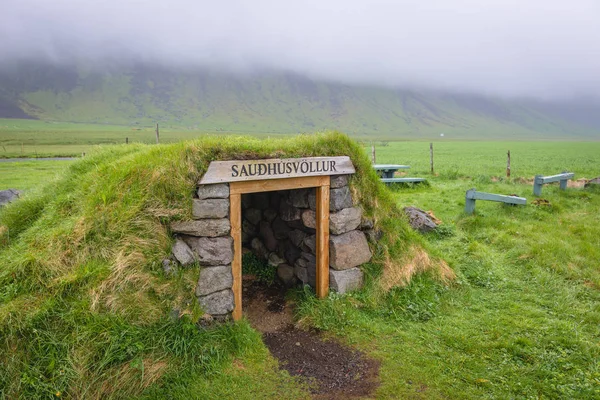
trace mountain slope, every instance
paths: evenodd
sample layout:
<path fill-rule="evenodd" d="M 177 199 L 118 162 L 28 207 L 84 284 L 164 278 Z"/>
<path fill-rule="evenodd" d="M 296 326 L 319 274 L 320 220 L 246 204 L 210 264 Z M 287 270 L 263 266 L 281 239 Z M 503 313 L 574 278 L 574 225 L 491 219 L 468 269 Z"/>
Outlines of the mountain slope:
<path fill-rule="evenodd" d="M 468 95 L 389 89 L 322 82 L 287 73 L 266 73 L 238 76 L 207 71 L 177 71 L 144 65 L 106 68 L 100 71 L 82 67 L 59 67 L 21 64 L 18 69 L 0 71 L 0 117 L 22 118 L 27 115 L 40 119 L 90 123 L 145 124 L 160 122 L 193 129 L 291 133 L 334 128 L 357 136 L 375 134 L 388 137 L 424 137 L 443 133 L 448 136 L 470 138 L 528 137 L 535 138 L 572 136 L 597 138 L 600 134 L 600 119 L 596 117 L 600 108 L 597 104 L 573 105 L 550 104 L 528 101 L 513 101 Z"/>

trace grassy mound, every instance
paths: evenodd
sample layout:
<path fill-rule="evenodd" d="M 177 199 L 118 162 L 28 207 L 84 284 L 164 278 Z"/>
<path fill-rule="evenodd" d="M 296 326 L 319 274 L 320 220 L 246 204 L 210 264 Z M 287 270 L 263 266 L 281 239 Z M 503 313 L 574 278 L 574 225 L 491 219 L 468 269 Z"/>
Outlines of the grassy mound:
<path fill-rule="evenodd" d="M 212 160 L 350 155 L 357 171 L 351 182 L 353 194 L 385 234 L 375 250 L 374 262 L 369 265 L 364 298 L 375 308 L 391 300 L 385 289 L 411 279 L 404 266 L 412 271 L 435 270 L 440 263 L 426 255 L 421 239 L 412 232 L 396 207 L 390 194 L 379 181 L 360 147 L 341 133 L 329 133 L 284 140 L 260 140 L 243 137 L 210 137 L 194 141 L 163 146 L 128 145 L 103 148 L 75 163 L 61 176 L 41 189 L 4 209 L 0 215 L 0 344 L 0 393 L 8 398 L 47 398 L 51 396 L 77 398 L 155 396 L 195 396 L 185 392 L 188 383 L 223 371 L 234 357 L 264 358 L 265 352 L 259 337 L 245 322 L 209 330 L 199 330 L 194 323 L 201 311 L 192 297 L 199 270 L 190 268 L 171 278 L 164 275 L 160 261 L 170 252 L 171 236 L 167 228 L 169 221 L 190 218 L 192 195 L 197 181 Z M 310 293 L 300 293 L 299 308 L 305 321 L 311 321 L 315 300 Z M 182 319 L 169 317 L 174 307 L 184 311 Z M 285 381 L 274 369 L 267 377 Z M 378 283 L 382 275 L 388 280 L 386 286 Z M 337 298 L 333 294 L 329 301 L 334 305 Z M 446 266 L 445 277 L 453 274 Z"/>

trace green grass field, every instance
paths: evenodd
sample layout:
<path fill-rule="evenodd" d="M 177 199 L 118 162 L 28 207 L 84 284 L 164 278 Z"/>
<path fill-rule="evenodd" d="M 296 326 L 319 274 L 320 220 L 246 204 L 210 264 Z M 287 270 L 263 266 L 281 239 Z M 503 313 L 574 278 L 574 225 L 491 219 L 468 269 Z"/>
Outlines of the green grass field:
<path fill-rule="evenodd" d="M 455 281 L 446 285 L 426 274 L 417 275 L 406 287 L 393 288 L 384 297 L 378 296 L 374 278 L 382 265 L 370 265 L 366 288 L 344 297 L 333 294 L 324 302 L 297 292 L 298 318 L 381 361 L 380 386 L 374 397 L 384 399 L 600 399 L 600 191 L 573 187 L 561 192 L 556 185 L 545 185 L 542 196 L 551 205 L 534 206 L 530 179 L 537 174 L 553 174 L 568 170 L 576 173 L 575 179 L 600 176 L 600 143 L 566 142 L 441 142 L 435 142 L 435 177 L 429 173 L 429 142 L 392 142 L 377 146 L 377 163 L 411 164 L 407 175 L 428 178 L 427 185 L 395 186 L 390 189 L 398 207 L 413 205 L 431 211 L 443 221 L 438 233 L 424 235 L 423 241 L 431 256 L 440 256 L 458 275 Z M 110 344 L 99 363 L 113 363 L 132 360 L 127 372 L 143 384 L 160 360 L 152 359 L 152 353 L 169 349 L 167 358 L 187 354 L 185 348 L 197 348 L 202 358 L 185 361 L 199 366 L 181 375 L 165 373 L 164 378 L 141 392 L 140 398 L 172 398 L 291 399 L 310 398 L 307 389 L 278 369 L 255 331 L 246 322 L 199 334 L 185 329 L 178 335 L 164 333 L 160 323 L 152 328 L 153 338 L 119 320 L 111 332 L 99 338 L 98 346 Z M 0 163 L 0 187 L 32 189 L 48 181 L 69 162 Z M 474 216 L 463 214 L 465 190 L 474 187 L 481 191 L 527 197 L 528 205 L 514 207 L 478 200 Z M 72 377 L 32 368 L 27 372 L 46 374 L 56 379 L 34 393 L 52 393 Z M 94 264 L 72 276 L 73 282 L 93 280 Z M 507 149 L 512 155 L 512 179 L 505 178 Z M 52 324 L 56 317 L 51 304 L 40 314 Z M 24 387 L 44 381 L 27 374 L 21 377 Z M 107 317 L 100 314 L 85 319 L 86 329 Z M 115 194 L 111 192 L 94 206 L 101 211 Z M 45 340 L 25 328 L 23 334 L 40 344 Z M 58 341 L 48 348 L 60 354 L 66 342 Z M 0 289 L 0 303 L 11 296 L 9 289 Z M 126 388 L 112 397 L 135 397 Z M 74 323 L 84 317 L 75 313 L 67 317 Z M 113 173 L 111 164 L 97 168 Z M 49 349 L 32 347 L 32 354 Z M 145 359 L 150 370 L 142 372 Z M 73 201 L 67 196 L 61 202 Z"/>
<path fill-rule="evenodd" d="M 129 143 L 156 143 L 155 126 L 128 126 L 101 124 L 93 124 L 11 119 L 0 119 L 0 158 L 27 157 L 31 158 L 40 157 L 54 157 L 69 156 L 78 157 L 85 153 L 89 152 L 96 146 L 107 145 L 124 144 L 127 139 Z M 189 140 L 211 134 L 221 134 L 228 135 L 241 133 L 236 131 L 201 131 L 168 125 L 159 125 L 159 139 L 161 143 L 171 143 L 183 140 Z M 284 134 L 273 134 L 254 132 L 253 135 L 258 137 L 279 136 L 289 136 Z"/>

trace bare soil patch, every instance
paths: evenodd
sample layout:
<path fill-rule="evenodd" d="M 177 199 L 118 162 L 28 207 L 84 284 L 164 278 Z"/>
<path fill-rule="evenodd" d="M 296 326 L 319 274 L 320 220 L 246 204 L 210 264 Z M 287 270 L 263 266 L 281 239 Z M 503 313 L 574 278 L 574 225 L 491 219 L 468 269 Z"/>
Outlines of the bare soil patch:
<path fill-rule="evenodd" d="M 293 324 L 293 305 L 285 301 L 285 288 L 277 286 L 268 287 L 254 281 L 244 280 L 243 296 L 244 313 L 254 328 L 263 333 L 263 340 L 273 356 L 278 359 L 280 367 L 293 376 L 299 377 L 307 382 L 315 399 L 346 399 L 357 398 L 371 395 L 379 385 L 378 379 L 380 363 L 367 357 L 362 353 L 331 339 L 325 340 L 318 331 L 309 331 L 300 329 Z"/>

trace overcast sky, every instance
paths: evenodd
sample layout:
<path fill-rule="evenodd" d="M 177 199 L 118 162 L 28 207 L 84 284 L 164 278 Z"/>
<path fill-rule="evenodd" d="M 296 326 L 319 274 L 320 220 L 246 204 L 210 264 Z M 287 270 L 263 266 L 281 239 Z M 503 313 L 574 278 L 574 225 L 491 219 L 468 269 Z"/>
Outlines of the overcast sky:
<path fill-rule="evenodd" d="M 432 88 L 473 91 L 485 94 L 558 98 L 585 95 L 597 96 L 600 92 L 600 0 L 298 0 L 204 1 L 182 0 L 0 0 L 0 62 L 37 58 L 59 62 L 139 59 L 188 67 L 207 66 L 243 71 L 259 68 L 271 68 L 289 70 L 314 77 L 353 83 L 373 83 L 390 86 L 424 86 Z"/>

